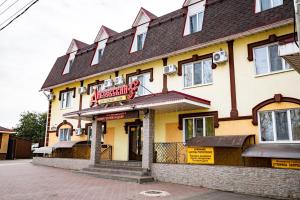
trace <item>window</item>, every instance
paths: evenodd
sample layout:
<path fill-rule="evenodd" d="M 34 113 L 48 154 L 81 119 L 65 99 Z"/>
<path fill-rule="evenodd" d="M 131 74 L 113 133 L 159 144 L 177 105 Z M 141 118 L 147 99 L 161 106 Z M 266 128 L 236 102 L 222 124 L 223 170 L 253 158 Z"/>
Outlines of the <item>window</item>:
<path fill-rule="evenodd" d="M 65 74 L 69 73 L 74 60 L 75 59 L 70 59 L 67 64 L 63 72 L 63 74 Z"/>
<path fill-rule="evenodd" d="M 142 34 L 137 35 L 137 51 L 144 49 L 143 48 L 146 35 L 146 33 L 142 33 Z"/>
<path fill-rule="evenodd" d="M 98 49 L 98 63 L 99 63 L 103 55 L 103 49 Z"/>
<path fill-rule="evenodd" d="M 283 71 L 289 69 L 291 69 L 291 67 L 284 59 L 279 57 L 278 52 L 278 44 L 272 44 L 268 45 L 255 48 L 254 49 L 255 63 L 256 75 L 272 73 L 273 72 Z"/>
<path fill-rule="evenodd" d="M 143 73 L 145 74 L 136 75 L 138 76 L 133 76 L 129 77 L 129 83 L 130 83 L 135 80 L 139 80 L 140 81 L 140 85 L 136 94 L 138 96 L 142 96 L 150 94 L 149 87 L 150 89 L 150 73 Z"/>
<path fill-rule="evenodd" d="M 300 142 L 300 109 L 292 109 L 288 110 L 282 110 L 268 111 L 264 111 L 259 113 L 260 131 L 260 138 L 262 142 Z"/>
<path fill-rule="evenodd" d="M 183 124 L 184 136 L 183 141 L 185 142 L 190 139 L 194 137 L 201 136 L 214 136 L 214 118 L 212 117 L 196 117 L 194 118 L 187 118 L 183 119 Z"/>
<path fill-rule="evenodd" d="M 93 135 L 92 130 L 92 126 L 88 126 L 88 141 L 92 141 L 92 133 Z M 101 134 L 101 142 L 104 143 L 104 134 Z M 102 128 L 103 132 L 105 130 L 105 126 L 103 123 Z"/>
<path fill-rule="evenodd" d="M 211 59 L 208 59 L 197 62 L 183 65 L 184 71 L 184 87 L 189 87 L 193 86 L 198 85 L 208 84 L 213 82 L 212 71 L 212 61 Z"/>
<path fill-rule="evenodd" d="M 97 91 L 103 90 L 103 85 L 101 84 L 97 84 L 99 85 L 90 86 L 89 89 L 89 94 L 92 95 L 93 95 L 95 89 L 97 89 Z"/>
<path fill-rule="evenodd" d="M 69 141 L 71 140 L 70 133 L 71 129 L 67 128 L 62 128 L 64 129 L 60 129 L 59 132 L 59 141 Z"/>
<path fill-rule="evenodd" d="M 283 0 L 256 0 L 256 12 L 258 12 L 266 10 L 279 6 L 283 4 Z"/>
<path fill-rule="evenodd" d="M 190 32 L 191 34 L 202 30 L 203 20 L 203 18 L 204 12 L 200 12 L 200 13 L 195 14 L 189 17 L 190 23 Z"/>
<path fill-rule="evenodd" d="M 61 100 L 60 104 L 61 102 L 60 106 L 62 110 L 63 109 L 70 108 L 72 105 L 71 100 L 72 102 L 73 91 L 69 91 L 67 92 L 63 92 L 61 95 Z"/>

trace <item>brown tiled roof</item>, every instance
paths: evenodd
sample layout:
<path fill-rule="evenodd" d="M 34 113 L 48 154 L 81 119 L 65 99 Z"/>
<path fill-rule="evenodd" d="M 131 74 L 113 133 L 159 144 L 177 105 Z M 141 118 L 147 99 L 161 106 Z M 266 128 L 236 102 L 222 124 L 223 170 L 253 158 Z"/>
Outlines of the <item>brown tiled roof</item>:
<path fill-rule="evenodd" d="M 85 43 L 75 39 L 74 40 L 79 50 L 80 49 L 81 49 L 89 45 Z"/>
<path fill-rule="evenodd" d="M 1 126 L 0 127 L 0 132 L 6 132 L 4 133 L 8 132 L 7 133 L 11 132 L 15 132 L 13 130 L 5 128 Z"/>
<path fill-rule="evenodd" d="M 168 102 L 172 102 L 182 100 L 189 100 L 207 105 L 210 105 L 210 101 L 196 97 L 190 95 L 175 91 L 170 91 L 167 93 L 158 93 L 134 98 L 134 99 L 129 101 L 124 104 L 126 106 L 133 106 L 154 104 Z M 100 110 L 103 111 L 106 109 L 116 108 L 120 108 L 124 105 L 117 105 L 113 106 L 104 108 L 100 106 L 84 109 L 82 111 L 78 111 L 67 113 L 63 116 L 68 116 L 76 114 L 82 114 L 87 112 Z"/>
<path fill-rule="evenodd" d="M 156 18 L 157 18 L 157 16 L 144 8 L 141 8 L 150 19 L 152 20 Z"/>
<path fill-rule="evenodd" d="M 109 36 L 113 36 L 114 35 L 119 33 L 105 26 L 103 26 L 103 27 Z"/>
<path fill-rule="evenodd" d="M 203 28 L 202 31 L 183 37 L 183 32 L 185 24 L 186 8 L 182 8 L 163 16 L 157 18 L 151 21 L 145 42 L 143 50 L 129 54 L 131 45 L 134 35 L 135 29 L 130 29 L 121 33 L 116 34 L 109 38 L 102 58 L 99 64 L 91 67 L 91 63 L 95 50 L 96 44 L 89 45 L 79 50 L 69 74 L 62 75 L 63 69 L 68 59 L 68 55 L 63 56 L 58 58 L 48 76 L 42 87 L 44 89 L 88 76 L 101 73 L 125 66 L 145 60 L 157 57 L 197 45 L 203 44 L 212 41 L 251 30 L 278 22 L 293 18 L 294 8 L 292 0 L 285 0 L 283 5 L 258 13 L 254 13 L 254 0 L 207 0 L 207 4 L 204 16 Z"/>

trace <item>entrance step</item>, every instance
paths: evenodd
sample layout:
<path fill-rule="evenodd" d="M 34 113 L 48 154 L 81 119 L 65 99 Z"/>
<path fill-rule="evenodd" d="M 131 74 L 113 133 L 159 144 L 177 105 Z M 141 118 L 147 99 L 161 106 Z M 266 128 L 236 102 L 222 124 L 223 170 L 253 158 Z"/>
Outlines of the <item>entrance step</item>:
<path fill-rule="evenodd" d="M 153 182 L 154 180 L 149 174 L 148 172 L 143 171 L 141 165 L 142 167 L 141 162 L 135 162 L 115 161 L 102 161 L 98 164 L 88 167 L 90 168 L 85 168 L 78 172 L 85 174 L 90 175 L 101 178 L 117 180 L 123 181 L 140 183 Z"/>
<path fill-rule="evenodd" d="M 152 182 L 154 181 L 153 177 L 149 176 L 141 176 L 125 175 L 117 174 L 107 173 L 99 172 L 83 171 L 84 170 L 78 172 L 81 173 L 89 175 L 100 178 L 116 180 L 128 182 L 133 182 L 141 184 L 143 183 Z"/>

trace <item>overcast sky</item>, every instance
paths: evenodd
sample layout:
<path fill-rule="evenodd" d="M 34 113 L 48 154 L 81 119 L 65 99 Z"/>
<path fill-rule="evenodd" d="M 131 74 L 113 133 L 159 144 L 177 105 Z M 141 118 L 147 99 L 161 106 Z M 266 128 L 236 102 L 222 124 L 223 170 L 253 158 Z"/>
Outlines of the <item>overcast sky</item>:
<path fill-rule="evenodd" d="M 32 8 L 4 30 L 0 32 L 0 125 L 9 128 L 15 127 L 18 122 L 20 113 L 27 111 L 36 111 L 40 112 L 47 111 L 48 102 L 43 94 L 39 90 L 52 67 L 57 57 L 64 55 L 72 39 L 75 38 L 89 44 L 93 42 L 101 25 L 105 25 L 110 28 L 119 32 L 126 30 L 130 28 L 141 6 L 159 16 L 180 8 L 183 4 L 183 0 L 79 0 L 41 0 L 32 7 Z M 0 25 L 21 8 L 31 1 L 29 0 L 7 0 L 0 8 Z M 5 0 L 0 0 L 1 5 Z M 12 4 L 11 8 L 5 11 Z"/>

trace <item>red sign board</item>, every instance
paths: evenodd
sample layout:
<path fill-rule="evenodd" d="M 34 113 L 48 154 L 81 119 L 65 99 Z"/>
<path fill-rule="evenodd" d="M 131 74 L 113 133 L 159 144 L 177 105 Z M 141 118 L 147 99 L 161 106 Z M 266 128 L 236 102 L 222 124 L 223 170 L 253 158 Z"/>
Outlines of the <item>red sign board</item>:
<path fill-rule="evenodd" d="M 96 88 L 91 98 L 91 101 L 90 106 L 92 107 L 100 104 L 102 104 L 98 102 L 105 99 L 113 98 L 112 99 L 111 103 L 112 102 L 114 101 L 113 97 L 118 97 L 125 96 L 126 98 L 126 100 L 130 100 L 134 98 L 138 89 L 140 82 L 139 80 L 136 80 L 128 84 L 121 86 L 108 89 L 102 91 L 98 91 Z M 114 100 L 117 101 L 118 101 L 118 99 Z"/>

